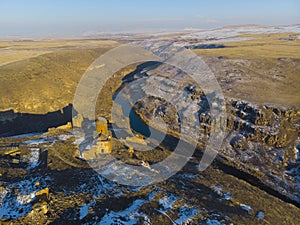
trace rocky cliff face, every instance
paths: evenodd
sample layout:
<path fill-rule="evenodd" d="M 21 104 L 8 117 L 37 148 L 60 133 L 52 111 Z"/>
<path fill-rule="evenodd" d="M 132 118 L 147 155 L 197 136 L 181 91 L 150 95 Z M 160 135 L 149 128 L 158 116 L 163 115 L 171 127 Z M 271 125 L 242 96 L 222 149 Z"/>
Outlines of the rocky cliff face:
<path fill-rule="evenodd" d="M 250 173 L 257 176 L 278 191 L 283 192 L 291 198 L 300 201 L 299 184 L 299 179 L 292 173 L 299 165 L 299 158 L 298 151 L 300 128 L 299 130 L 300 120 L 300 111 L 296 108 L 285 108 L 266 105 L 258 106 L 245 102 L 237 100 L 228 100 L 228 135 L 224 142 L 224 146 L 221 150 L 221 154 L 226 155 L 233 164 L 246 170 Z"/>
<path fill-rule="evenodd" d="M 283 192 L 291 198 L 300 201 L 299 180 L 297 173 L 299 169 L 299 155 L 300 111 L 295 108 L 279 108 L 267 105 L 262 106 L 254 105 L 248 102 L 231 99 L 227 101 L 227 134 L 222 147 L 218 153 L 227 159 L 226 163 L 230 164 L 255 176 L 267 183 L 273 188 L 280 192 Z M 138 107 L 139 112 L 149 119 L 152 117 L 160 116 L 169 123 L 169 128 L 178 128 L 174 130 L 179 130 L 178 125 L 178 118 L 174 112 L 170 114 L 171 109 L 167 110 L 165 104 L 158 105 L 158 99 L 152 99 L 152 105 L 159 106 L 154 110 L 149 110 L 149 97 L 146 105 L 148 108 L 142 106 L 145 101 L 139 102 Z M 199 131 L 201 138 L 200 142 L 205 143 L 210 135 L 211 123 L 210 108 L 199 114 L 200 127 Z"/>
<path fill-rule="evenodd" d="M 226 137 L 220 150 L 219 154 L 224 162 L 256 177 L 273 189 L 289 197 L 289 198 L 300 202 L 299 181 L 297 174 L 299 167 L 300 111 L 295 107 L 284 107 L 272 105 L 268 105 L 256 104 L 241 100 L 230 98 L 226 98 L 226 104 L 227 118 Z M 139 85 L 145 92 L 148 96 L 138 101 L 135 105 L 135 109 L 144 119 L 149 121 L 159 117 L 163 120 L 171 132 L 181 133 L 182 137 L 190 138 L 195 136 L 194 129 L 182 132 L 180 124 L 180 119 L 185 118 L 192 123 L 196 122 L 192 118 L 195 110 L 198 116 L 199 126 L 198 134 L 200 138 L 199 143 L 205 146 L 210 135 L 212 127 L 211 110 L 207 99 L 203 92 L 186 78 L 182 77 L 178 79 L 178 73 L 176 78 L 170 76 L 169 83 L 160 78 L 152 78 L 149 76 L 148 80 Z M 180 105 L 175 107 L 170 102 L 176 102 Z M 159 90 L 161 97 L 154 97 Z M 183 92 L 178 91 L 183 88 Z"/>

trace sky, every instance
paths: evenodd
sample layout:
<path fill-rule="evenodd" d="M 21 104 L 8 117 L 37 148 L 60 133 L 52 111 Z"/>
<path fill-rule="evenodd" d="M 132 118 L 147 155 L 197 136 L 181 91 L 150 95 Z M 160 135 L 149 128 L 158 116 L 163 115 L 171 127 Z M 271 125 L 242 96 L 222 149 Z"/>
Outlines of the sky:
<path fill-rule="evenodd" d="M 77 36 L 89 34 L 96 32 L 139 32 L 168 31 L 181 30 L 187 28 L 198 28 L 202 29 L 218 27 L 230 25 L 255 24 L 264 25 L 275 25 L 296 24 L 300 24 L 300 0 L 186 0 L 0 0 L 0 36 Z"/>

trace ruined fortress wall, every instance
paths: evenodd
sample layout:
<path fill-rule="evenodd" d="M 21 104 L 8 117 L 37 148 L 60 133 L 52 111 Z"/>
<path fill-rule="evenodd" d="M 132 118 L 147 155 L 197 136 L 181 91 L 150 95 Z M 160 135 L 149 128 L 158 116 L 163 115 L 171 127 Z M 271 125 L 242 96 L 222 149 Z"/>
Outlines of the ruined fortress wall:
<path fill-rule="evenodd" d="M 34 114 L 14 112 L 13 110 L 3 111 L 5 112 L 0 112 L 0 136 L 6 136 L 17 135 L 27 133 L 40 132 L 44 132 L 53 127 L 57 127 L 66 124 L 72 120 L 72 106 L 71 104 L 59 110 L 45 114 Z"/>

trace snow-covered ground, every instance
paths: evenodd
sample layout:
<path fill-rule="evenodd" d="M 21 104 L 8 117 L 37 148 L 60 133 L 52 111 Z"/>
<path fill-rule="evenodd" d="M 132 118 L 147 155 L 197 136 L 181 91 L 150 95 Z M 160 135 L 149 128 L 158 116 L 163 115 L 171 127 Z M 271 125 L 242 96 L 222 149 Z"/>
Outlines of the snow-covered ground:
<path fill-rule="evenodd" d="M 215 40 L 226 39 L 235 37 L 239 36 L 243 34 L 262 34 L 283 33 L 300 33 L 300 25 L 293 25 L 289 26 L 271 26 L 265 27 L 255 26 L 233 27 L 227 27 L 216 29 L 206 30 L 198 32 L 195 32 L 181 36 L 183 38 L 187 38 Z"/>
<path fill-rule="evenodd" d="M 101 220 L 99 224 L 108 225 L 114 224 L 127 225 L 134 225 L 138 223 L 138 219 L 143 218 L 147 221 L 147 216 L 140 213 L 138 213 L 138 209 L 146 202 L 143 200 L 135 200 L 129 207 L 122 211 L 117 212 L 111 211 L 106 213 L 105 215 Z"/>
<path fill-rule="evenodd" d="M 32 205 L 30 203 L 34 200 L 36 192 L 42 189 L 46 186 L 45 181 L 42 177 L 36 177 L 32 178 L 28 177 L 25 179 L 14 183 L 10 183 L 4 182 L 3 184 L 5 188 L 1 191 L 0 189 L 0 202 L 1 200 L 0 209 L 0 218 L 14 219 L 18 219 L 19 217 L 27 215 L 32 209 Z M 40 184 L 37 187 L 37 181 Z"/>
<path fill-rule="evenodd" d="M 231 27 L 227 27 L 217 28 L 205 30 L 190 30 L 190 33 L 186 33 L 183 35 L 178 34 L 178 36 L 176 35 L 170 36 L 170 39 L 168 40 L 164 37 L 157 36 L 157 37 L 149 39 L 143 41 L 143 45 L 150 49 L 157 49 L 157 52 L 167 47 L 167 43 L 171 44 L 177 47 L 186 47 L 194 44 L 186 42 L 187 39 L 191 39 L 201 41 L 197 44 L 210 44 L 224 42 L 247 41 L 255 38 L 251 37 L 241 37 L 241 35 L 248 34 L 265 34 L 288 33 L 300 33 L 300 25 L 290 25 L 288 26 L 249 26 Z"/>

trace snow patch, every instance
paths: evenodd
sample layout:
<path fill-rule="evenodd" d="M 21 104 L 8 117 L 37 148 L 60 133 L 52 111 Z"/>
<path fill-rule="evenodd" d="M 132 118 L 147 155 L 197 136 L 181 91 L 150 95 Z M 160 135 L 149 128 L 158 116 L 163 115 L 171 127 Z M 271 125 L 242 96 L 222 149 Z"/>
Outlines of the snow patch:
<path fill-rule="evenodd" d="M 219 195 L 221 195 L 219 196 L 223 195 L 222 191 L 222 187 L 218 186 L 212 186 L 213 191 Z"/>
<path fill-rule="evenodd" d="M 207 225 L 222 225 L 222 223 L 220 221 L 216 220 L 207 219 L 206 222 Z"/>
<path fill-rule="evenodd" d="M 251 212 L 252 210 L 252 209 L 249 205 L 241 204 L 240 203 L 240 207 L 244 210 L 248 212 Z"/>
<path fill-rule="evenodd" d="M 126 209 L 123 211 L 116 212 L 112 211 L 107 214 L 104 215 L 99 224 L 104 225 L 118 224 L 123 225 L 134 225 L 139 223 L 139 218 L 141 218 L 145 221 L 150 219 L 146 216 L 142 214 L 137 212 L 138 210 L 145 202 L 144 200 L 135 200 L 130 207 Z"/>
<path fill-rule="evenodd" d="M 2 202 L 7 193 L 9 192 L 7 188 L 0 187 L 0 209 L 2 206 Z"/>
<path fill-rule="evenodd" d="M 28 159 L 28 163 L 31 165 L 28 165 L 27 169 L 35 168 L 39 163 L 40 152 L 40 148 L 30 148 L 30 154 Z"/>
<path fill-rule="evenodd" d="M 35 196 L 35 192 L 33 192 L 27 195 L 21 195 L 17 196 L 17 197 L 16 201 L 21 204 L 24 205 L 29 203 L 33 200 Z"/>
<path fill-rule="evenodd" d="M 231 198 L 231 193 L 229 192 L 227 192 L 223 195 L 223 199 L 226 200 L 230 200 Z"/>
<path fill-rule="evenodd" d="M 0 219 L 4 217 L 8 219 L 18 219 L 19 217 L 27 215 L 32 209 L 32 205 L 29 203 L 35 198 L 35 194 L 38 189 L 36 186 L 36 182 L 41 182 L 39 190 L 46 186 L 45 185 L 44 182 L 46 180 L 41 177 L 36 177 L 34 178 L 30 178 L 14 183 L 8 183 L 4 182 L 4 186 L 7 187 L 3 193 L 2 204 L 0 210 Z M 11 191 L 11 188 L 19 191 L 16 196 L 15 192 Z"/>
<path fill-rule="evenodd" d="M 262 220 L 264 219 L 264 212 L 260 211 L 259 211 L 256 216 L 258 218 Z"/>
<path fill-rule="evenodd" d="M 162 205 L 165 210 L 170 209 L 172 209 L 172 206 L 173 204 L 178 198 L 173 195 L 169 195 L 171 196 L 166 196 L 160 199 L 159 200 L 159 204 Z"/>
<path fill-rule="evenodd" d="M 88 214 L 88 210 L 91 205 L 91 203 L 87 204 L 86 204 L 80 207 L 79 214 L 80 212 L 80 220 L 81 220 L 87 216 Z"/>
<path fill-rule="evenodd" d="M 53 138 L 49 138 L 45 137 L 47 138 L 41 138 L 33 140 L 30 140 L 24 141 L 24 144 L 26 144 L 30 146 L 36 146 L 40 144 L 51 143 L 49 142 L 53 142 L 56 140 Z"/>
<path fill-rule="evenodd" d="M 61 134 L 63 135 L 59 135 L 58 138 L 60 140 L 65 141 L 71 138 L 72 136 L 73 138 L 73 135 L 67 134 Z"/>
<path fill-rule="evenodd" d="M 175 220 L 175 224 L 180 224 L 185 225 L 189 224 L 194 221 L 193 220 L 194 216 L 198 213 L 198 210 L 196 209 L 191 208 L 187 207 L 184 207 L 180 208 L 180 210 L 179 214 L 180 214 L 178 219 Z"/>

